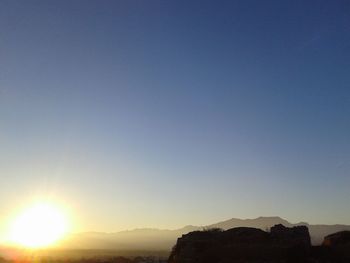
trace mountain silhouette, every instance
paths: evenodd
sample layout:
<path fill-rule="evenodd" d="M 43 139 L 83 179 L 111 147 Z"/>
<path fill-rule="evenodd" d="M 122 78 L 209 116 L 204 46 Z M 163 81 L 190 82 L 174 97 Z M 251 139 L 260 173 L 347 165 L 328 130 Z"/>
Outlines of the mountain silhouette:
<path fill-rule="evenodd" d="M 60 248 L 79 249 L 107 249 L 130 250 L 152 250 L 156 251 L 165 250 L 170 250 L 176 242 L 177 238 L 192 231 L 207 229 L 218 228 L 225 230 L 238 227 L 251 227 L 261 229 L 265 231 L 276 225 L 281 224 L 287 227 L 300 226 L 307 226 L 310 233 L 312 243 L 316 245 L 321 244 L 325 236 L 339 231 L 350 230 L 350 225 L 313 225 L 303 222 L 293 224 L 282 218 L 275 216 L 271 217 L 260 217 L 253 219 L 244 219 L 232 218 L 228 220 L 205 226 L 195 226 L 189 225 L 179 229 L 170 230 L 147 228 L 136 229 L 132 230 L 113 233 L 89 232 L 72 234 L 66 237 L 60 244 Z"/>

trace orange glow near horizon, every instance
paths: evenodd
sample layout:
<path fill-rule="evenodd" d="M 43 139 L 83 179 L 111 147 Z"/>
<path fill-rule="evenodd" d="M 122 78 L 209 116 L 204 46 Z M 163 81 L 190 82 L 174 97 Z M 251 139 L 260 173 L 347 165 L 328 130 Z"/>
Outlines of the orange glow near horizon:
<path fill-rule="evenodd" d="M 61 208 L 51 203 L 38 203 L 29 207 L 20 213 L 18 217 L 14 220 L 10 228 L 9 241 L 17 245 L 29 248 L 41 248 L 53 245 L 62 238 L 64 237 L 68 230 L 69 224 L 67 217 Z"/>

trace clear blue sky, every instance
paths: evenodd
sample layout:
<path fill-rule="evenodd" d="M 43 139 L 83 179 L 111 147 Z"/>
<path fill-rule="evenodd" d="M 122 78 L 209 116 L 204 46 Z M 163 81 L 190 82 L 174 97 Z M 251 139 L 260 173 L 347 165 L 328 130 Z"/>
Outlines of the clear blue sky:
<path fill-rule="evenodd" d="M 114 231 L 137 227 L 177 228 L 187 224 L 207 224 L 233 217 L 248 218 L 263 215 L 278 215 L 295 222 L 302 220 L 312 223 L 350 223 L 349 200 L 350 164 L 350 2 L 345 0 L 238 1 L 25 1 L 0 0 L 0 173 L 1 183 L 0 200 L 1 221 L 18 206 L 37 198 L 48 198 L 69 204 L 77 218 L 78 230 Z"/>

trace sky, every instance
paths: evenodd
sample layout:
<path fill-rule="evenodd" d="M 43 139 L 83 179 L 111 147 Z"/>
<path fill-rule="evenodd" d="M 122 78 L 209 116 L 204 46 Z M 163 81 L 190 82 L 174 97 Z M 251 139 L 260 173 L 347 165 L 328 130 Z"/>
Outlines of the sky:
<path fill-rule="evenodd" d="M 350 224 L 349 196 L 350 170 L 350 1 L 306 0 L 282 1 L 278 0 L 212 1 L 125 0 L 107 1 L 34 1 L 0 0 L 0 228 L 20 209 L 37 200 L 47 200 L 58 203 L 67 208 L 75 224 L 75 231 L 102 231 L 111 232 L 142 227 L 175 229 L 187 225 L 205 225 L 231 218 L 252 218 L 260 216 L 280 216 L 294 222 Z"/>

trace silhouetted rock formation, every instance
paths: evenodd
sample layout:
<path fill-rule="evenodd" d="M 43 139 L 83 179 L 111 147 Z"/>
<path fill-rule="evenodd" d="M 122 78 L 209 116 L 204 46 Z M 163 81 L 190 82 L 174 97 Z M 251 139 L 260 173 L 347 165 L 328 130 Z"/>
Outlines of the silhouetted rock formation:
<path fill-rule="evenodd" d="M 283 243 L 290 247 L 297 246 L 311 246 L 311 241 L 308 229 L 306 226 L 301 226 L 291 227 L 293 228 L 286 227 L 281 224 L 280 224 L 273 226 L 270 231 L 271 238 L 275 240 L 281 244 Z"/>
<path fill-rule="evenodd" d="M 218 262 L 222 263 L 229 262 L 290 262 L 303 262 L 298 259 L 305 258 L 311 247 L 310 236 L 307 228 L 302 226 L 287 228 L 282 225 L 278 225 L 271 228 L 271 234 L 260 229 L 244 227 L 235 228 L 224 231 L 217 229 L 205 231 L 196 231 L 182 236 L 177 242 L 169 258 L 169 263 L 213 263 Z"/>
<path fill-rule="evenodd" d="M 327 251 L 327 256 L 328 258 L 332 258 L 335 263 L 334 259 L 338 260 L 335 262 L 350 262 L 350 231 L 342 231 L 327 236 L 324 238 L 323 245 L 324 250 L 323 252 Z"/>
<path fill-rule="evenodd" d="M 311 246 L 309 231 L 307 227 L 303 226 L 298 226 L 289 228 L 279 224 L 272 227 L 269 233 L 260 229 L 247 227 L 243 227 L 233 228 L 225 231 L 218 229 L 214 229 L 203 231 L 195 231 L 182 236 L 174 247 L 169 258 L 168 263 L 262 263 L 350 263 L 350 231 L 343 231 L 329 235 L 325 238 L 322 246 Z"/>
<path fill-rule="evenodd" d="M 338 246 L 347 246 L 347 244 L 350 248 L 350 231 L 341 231 L 327 236 L 324 238 L 323 245 L 326 246 L 333 246 L 331 247 Z"/>

